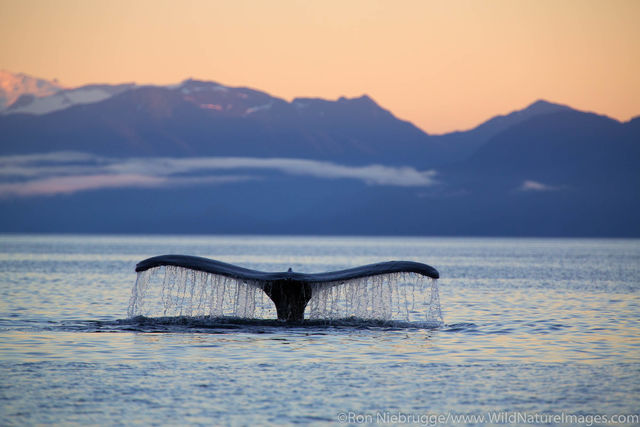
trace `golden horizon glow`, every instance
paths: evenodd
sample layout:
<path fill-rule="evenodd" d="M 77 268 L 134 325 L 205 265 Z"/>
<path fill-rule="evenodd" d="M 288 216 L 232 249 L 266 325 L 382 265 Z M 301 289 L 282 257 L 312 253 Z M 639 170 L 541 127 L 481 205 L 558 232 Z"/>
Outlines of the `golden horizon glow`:
<path fill-rule="evenodd" d="M 640 114 L 640 1 L 630 0 L 569 0 L 419 1 L 327 0 L 320 2 L 288 0 L 267 1 L 149 0 L 124 1 L 68 0 L 0 0 L 0 68 L 15 72 L 21 72 L 75 86 L 91 83 L 112 83 L 171 84 L 191 77 L 233 86 L 248 86 L 288 100 L 305 96 L 333 99 L 367 94 L 398 117 L 410 121 L 429 133 L 468 129 L 493 116 L 521 108 L 540 98 L 603 114 L 624 121 Z"/>

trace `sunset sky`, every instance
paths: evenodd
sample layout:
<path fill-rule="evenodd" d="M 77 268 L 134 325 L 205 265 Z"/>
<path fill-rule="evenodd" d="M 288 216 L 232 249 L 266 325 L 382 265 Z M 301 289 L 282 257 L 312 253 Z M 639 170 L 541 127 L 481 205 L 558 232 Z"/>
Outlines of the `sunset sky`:
<path fill-rule="evenodd" d="M 232 86 L 249 86 L 289 100 L 300 95 L 333 99 L 367 94 L 402 119 L 409 120 L 431 134 L 469 128 L 494 115 L 508 113 L 541 98 L 625 120 L 640 114 L 640 0 L 426 1 L 302 1 L 116 0 L 104 1 L 82 0 L 0 0 L 0 68 L 48 79 L 58 78 L 63 85 L 131 82 L 161 84 L 175 83 L 189 77 L 213 81 Z"/>

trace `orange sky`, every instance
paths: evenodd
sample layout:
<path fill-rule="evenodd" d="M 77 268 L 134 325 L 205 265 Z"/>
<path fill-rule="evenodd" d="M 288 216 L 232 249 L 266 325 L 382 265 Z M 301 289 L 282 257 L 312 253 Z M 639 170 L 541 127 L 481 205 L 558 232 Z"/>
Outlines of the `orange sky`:
<path fill-rule="evenodd" d="M 510 112 L 541 98 L 626 120 L 640 113 L 640 0 L 424 1 L 324 0 L 320 1 L 268 0 L 192 0 L 174 1 L 152 0 L 0 0 L 0 68 L 50 79 L 57 78 L 67 86 L 99 82 L 176 83 L 188 77 L 256 88 L 290 100 L 296 96 L 313 96 L 334 99 L 342 95 L 350 97 L 366 93 L 397 116 L 411 121 L 431 134 L 469 128 L 494 115 Z"/>

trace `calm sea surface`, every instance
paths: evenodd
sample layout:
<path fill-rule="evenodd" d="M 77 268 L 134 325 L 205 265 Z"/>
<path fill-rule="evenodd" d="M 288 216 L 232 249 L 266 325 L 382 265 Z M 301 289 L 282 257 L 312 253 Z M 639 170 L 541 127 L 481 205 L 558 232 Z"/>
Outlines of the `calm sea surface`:
<path fill-rule="evenodd" d="M 606 240 L 403 238 L 104 236 L 58 236 L 0 235 L 0 425 L 69 424 L 216 425 L 361 424 L 424 424 L 529 423 L 535 415 L 542 424 L 616 424 L 640 424 L 635 415 L 640 414 L 640 240 Z M 435 329 L 409 324 L 359 322 L 292 326 L 247 321 L 230 324 L 170 324 L 127 320 L 127 307 L 135 279 L 134 264 L 147 257 L 169 253 L 199 255 L 265 271 L 321 272 L 388 260 L 412 260 L 426 263 L 440 270 L 439 290 L 445 325 Z"/>

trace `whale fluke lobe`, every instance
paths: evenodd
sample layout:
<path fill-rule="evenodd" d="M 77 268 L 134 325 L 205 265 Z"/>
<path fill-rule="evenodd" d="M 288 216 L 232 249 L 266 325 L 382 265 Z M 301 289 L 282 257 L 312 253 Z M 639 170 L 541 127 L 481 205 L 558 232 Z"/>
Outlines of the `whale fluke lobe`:
<path fill-rule="evenodd" d="M 225 315 L 225 305 L 233 301 L 234 307 L 231 314 L 241 316 L 250 316 L 258 309 L 262 309 L 266 306 L 256 292 L 267 296 L 274 303 L 278 319 L 286 321 L 303 321 L 306 307 L 311 302 L 311 317 L 320 317 L 323 313 L 332 316 L 348 316 L 352 315 L 389 317 L 399 310 L 402 291 L 398 286 L 399 281 L 421 281 L 426 278 L 437 279 L 440 275 L 435 268 L 421 263 L 409 261 L 389 261 L 342 270 L 322 273 L 294 273 L 291 268 L 285 272 L 261 272 L 206 258 L 182 255 L 163 255 L 146 259 L 135 265 L 138 277 L 132 293 L 129 309 L 129 316 L 145 314 L 146 304 L 143 297 L 148 291 L 151 276 L 157 271 L 164 268 L 165 273 L 159 294 L 162 301 L 163 314 L 191 315 L 195 312 L 210 315 Z M 437 288 L 433 279 L 429 304 L 436 306 L 428 311 L 436 310 L 434 316 L 441 317 Z M 374 287 L 371 297 L 357 302 L 368 285 Z M 404 297 L 408 305 L 408 291 L 404 288 Z M 376 298 L 380 301 L 375 304 L 367 300 Z M 337 299 L 345 300 L 338 305 Z M 333 303 L 327 304 L 329 298 Z"/>

